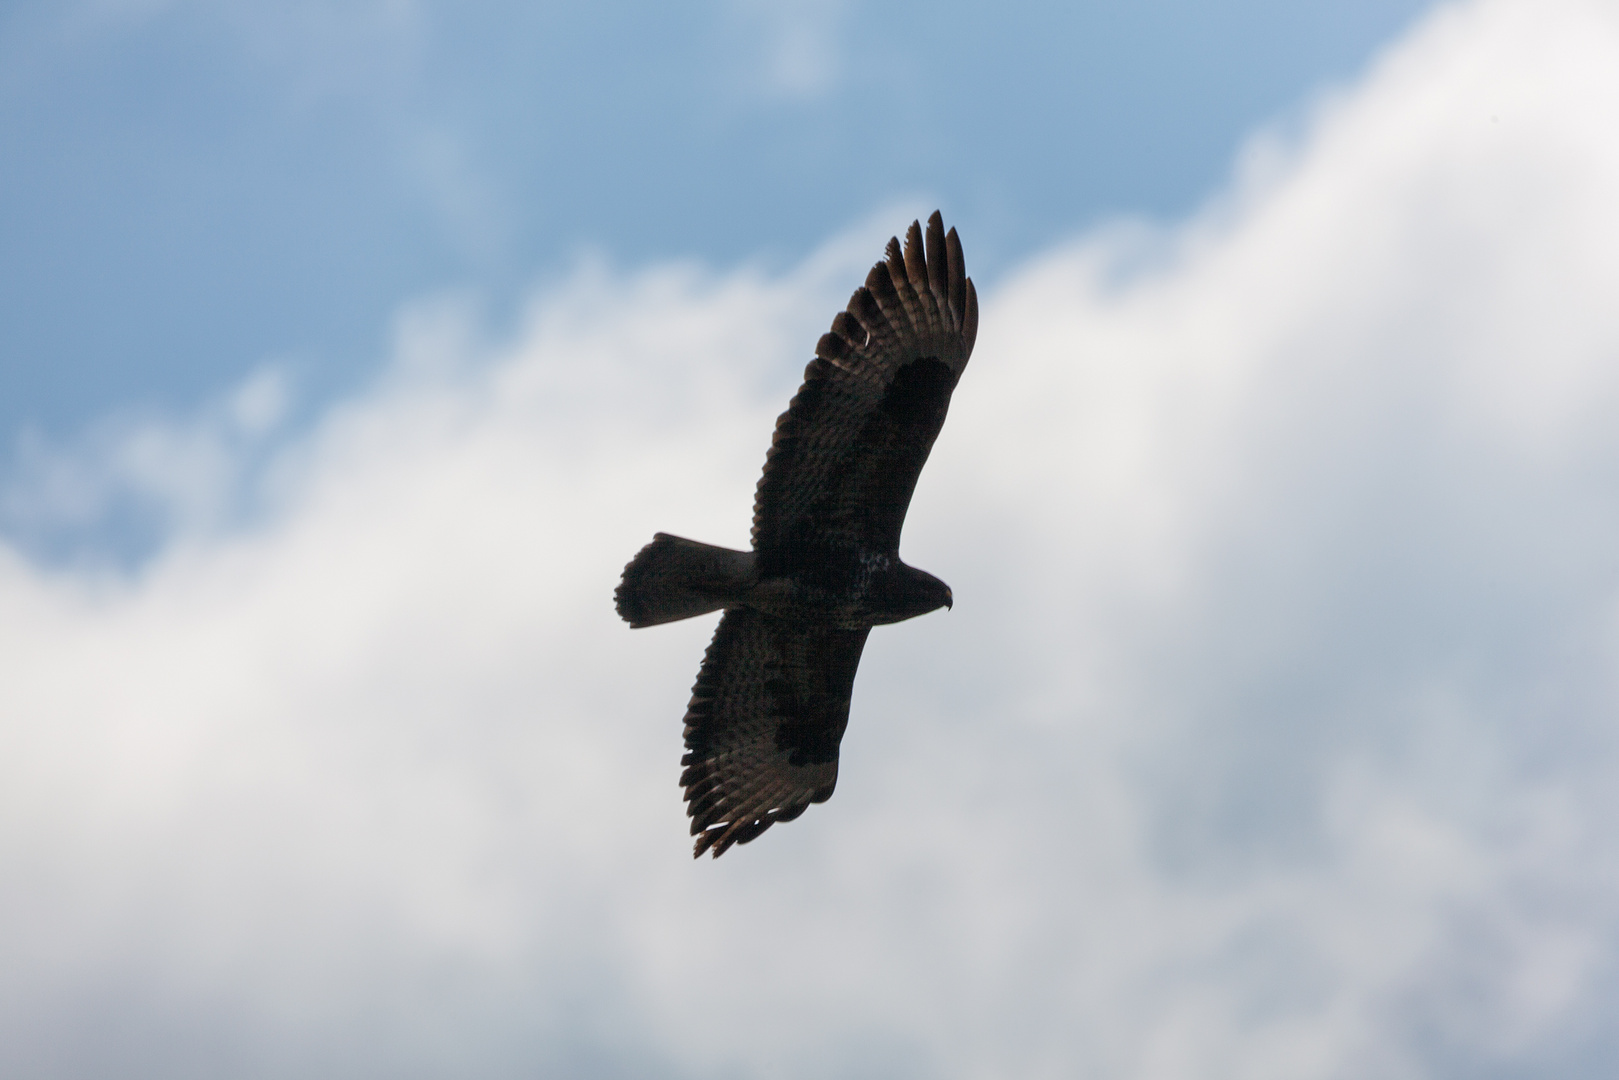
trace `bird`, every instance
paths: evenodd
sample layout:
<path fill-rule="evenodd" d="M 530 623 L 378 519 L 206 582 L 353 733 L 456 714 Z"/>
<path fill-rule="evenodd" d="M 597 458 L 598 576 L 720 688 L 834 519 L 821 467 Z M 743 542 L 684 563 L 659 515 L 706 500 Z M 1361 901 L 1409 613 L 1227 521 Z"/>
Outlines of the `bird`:
<path fill-rule="evenodd" d="M 755 496 L 751 551 L 738 551 L 660 532 L 627 563 L 615 592 L 616 612 L 635 629 L 724 610 L 700 668 L 685 716 L 682 784 L 696 858 L 750 842 L 776 823 L 792 821 L 833 794 L 856 672 L 870 629 L 953 606 L 953 593 L 942 580 L 899 559 L 900 534 L 918 477 L 945 420 L 950 399 L 973 351 L 979 307 L 955 228 L 946 233 L 937 210 L 924 230 L 913 220 L 902 249 L 896 237 L 819 341 L 799 389 L 777 421 Z"/>

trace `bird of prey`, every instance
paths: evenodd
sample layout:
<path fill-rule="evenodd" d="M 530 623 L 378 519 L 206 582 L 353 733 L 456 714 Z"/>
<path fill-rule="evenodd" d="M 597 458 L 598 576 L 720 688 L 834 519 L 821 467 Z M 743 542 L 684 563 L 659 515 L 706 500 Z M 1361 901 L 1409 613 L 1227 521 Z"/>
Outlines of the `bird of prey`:
<path fill-rule="evenodd" d="M 974 348 L 978 305 L 955 229 L 946 234 L 936 211 L 924 231 L 913 221 L 903 250 L 895 239 L 821 339 L 799 390 L 778 420 L 756 491 L 751 552 L 737 551 L 660 533 L 627 564 L 615 594 L 617 611 L 633 627 L 651 626 L 725 609 L 702 664 L 685 717 L 684 787 L 696 857 L 750 841 L 778 822 L 790 821 L 833 794 L 856 669 L 870 629 L 952 605 L 952 591 L 940 580 L 899 560 L 901 528 L 921 469 L 945 420 L 949 400 Z"/>

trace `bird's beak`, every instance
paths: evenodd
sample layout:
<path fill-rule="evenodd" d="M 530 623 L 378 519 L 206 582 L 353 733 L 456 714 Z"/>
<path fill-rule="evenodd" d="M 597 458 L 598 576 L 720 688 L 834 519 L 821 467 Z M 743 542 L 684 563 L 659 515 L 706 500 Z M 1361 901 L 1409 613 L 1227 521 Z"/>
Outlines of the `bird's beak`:
<path fill-rule="evenodd" d="M 947 586 L 946 593 L 946 607 L 948 611 L 953 608 L 953 596 L 950 589 Z"/>

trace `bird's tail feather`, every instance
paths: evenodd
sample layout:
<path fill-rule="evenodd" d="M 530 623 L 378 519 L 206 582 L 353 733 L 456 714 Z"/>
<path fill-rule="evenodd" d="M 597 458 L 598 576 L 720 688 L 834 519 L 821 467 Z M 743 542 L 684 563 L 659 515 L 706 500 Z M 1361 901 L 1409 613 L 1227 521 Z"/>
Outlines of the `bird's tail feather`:
<path fill-rule="evenodd" d="M 710 545 L 659 532 L 627 565 L 615 594 L 617 612 L 634 627 L 657 625 L 714 611 L 739 602 L 754 582 L 755 554 Z"/>

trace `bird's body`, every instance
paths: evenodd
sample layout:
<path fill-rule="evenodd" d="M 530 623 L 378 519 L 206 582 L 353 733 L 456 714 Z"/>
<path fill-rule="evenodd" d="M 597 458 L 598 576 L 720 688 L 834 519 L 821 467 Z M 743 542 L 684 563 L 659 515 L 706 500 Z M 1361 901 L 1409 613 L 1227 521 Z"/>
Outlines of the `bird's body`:
<path fill-rule="evenodd" d="M 951 605 L 953 597 L 942 581 L 899 560 L 899 535 L 918 475 L 945 418 L 951 394 L 972 351 L 977 321 L 976 297 L 954 229 L 947 236 L 936 212 L 924 238 L 919 224 L 912 223 L 903 253 L 896 239 L 818 344 L 803 385 L 778 422 L 756 494 L 752 552 L 739 552 L 659 533 L 627 566 L 616 594 L 618 613 L 635 627 L 648 626 L 724 609 L 688 706 L 683 777 L 697 855 L 751 840 L 775 822 L 791 820 L 832 794 L 856 667 L 870 629 Z"/>

